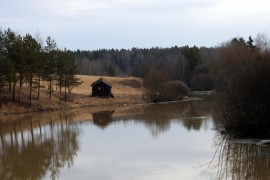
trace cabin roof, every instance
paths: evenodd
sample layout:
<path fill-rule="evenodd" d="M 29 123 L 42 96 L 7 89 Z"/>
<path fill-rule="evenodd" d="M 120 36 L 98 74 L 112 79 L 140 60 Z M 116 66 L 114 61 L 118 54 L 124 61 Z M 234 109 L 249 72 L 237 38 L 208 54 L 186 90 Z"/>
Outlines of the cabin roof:
<path fill-rule="evenodd" d="M 112 87 L 111 83 L 110 83 L 103 78 L 101 78 L 91 84 L 91 86 L 93 86 L 102 82 L 110 87 Z"/>

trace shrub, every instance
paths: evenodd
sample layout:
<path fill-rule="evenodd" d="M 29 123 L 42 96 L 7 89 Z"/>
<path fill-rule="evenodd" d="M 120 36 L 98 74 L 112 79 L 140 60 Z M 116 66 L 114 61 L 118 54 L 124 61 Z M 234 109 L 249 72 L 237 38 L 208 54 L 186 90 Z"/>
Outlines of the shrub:
<path fill-rule="evenodd" d="M 155 101 L 153 102 L 160 101 L 161 96 L 163 87 L 162 88 L 162 84 L 166 82 L 169 79 L 167 74 L 166 71 L 163 71 L 159 68 L 154 66 L 152 67 L 151 67 L 148 73 L 144 78 L 143 80 L 143 84 L 146 90 L 146 97 L 151 101 Z"/>
<path fill-rule="evenodd" d="M 253 137 L 264 136 L 265 134 L 269 134 L 270 126 L 270 95 L 269 91 L 270 87 L 270 63 L 268 55 L 259 53 L 256 49 L 252 49 L 241 46 L 226 46 L 221 52 L 218 57 L 219 58 L 215 67 L 214 76 L 216 80 L 216 85 L 219 96 L 220 103 L 219 104 L 220 122 L 227 131 L 232 133 L 236 136 L 247 137 Z"/>
<path fill-rule="evenodd" d="M 189 90 L 188 86 L 184 83 L 181 81 L 168 81 L 162 84 L 162 89 L 160 99 L 163 100 L 177 100 L 181 99 L 188 94 Z"/>

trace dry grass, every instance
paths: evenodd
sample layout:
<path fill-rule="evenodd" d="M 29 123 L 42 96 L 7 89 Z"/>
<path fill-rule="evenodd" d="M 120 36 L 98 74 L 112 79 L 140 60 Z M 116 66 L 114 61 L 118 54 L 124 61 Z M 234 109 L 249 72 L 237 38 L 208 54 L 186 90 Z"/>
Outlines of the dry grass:
<path fill-rule="evenodd" d="M 105 79 L 112 84 L 112 93 L 113 93 L 115 97 L 122 97 L 131 96 L 142 97 L 144 90 L 142 83 L 142 79 L 133 77 L 102 77 Z M 84 82 L 81 85 L 73 89 L 72 92 L 77 94 L 90 95 L 92 94 L 91 84 L 100 78 L 101 78 L 101 76 L 95 76 L 79 75 L 80 79 Z"/>
<path fill-rule="evenodd" d="M 2 108 L 0 108 L 0 116 L 13 114 L 17 114 L 30 112 L 45 111 L 53 110 L 72 109 L 86 107 L 98 108 L 111 107 L 113 108 L 131 104 L 138 104 L 144 102 L 143 98 L 144 90 L 142 83 L 142 79 L 138 78 L 130 77 L 102 77 L 112 84 L 112 92 L 116 98 L 103 98 L 91 97 L 92 92 L 91 87 L 92 83 L 100 78 L 100 76 L 95 76 L 79 75 L 79 76 L 83 82 L 80 86 L 74 88 L 71 94 L 68 94 L 68 101 L 66 102 L 62 101 L 60 105 L 59 100 L 59 88 L 57 91 L 55 85 L 53 93 L 52 100 L 49 100 L 49 96 L 47 88 L 42 89 L 40 96 L 40 100 L 37 100 L 37 93 L 35 89 L 33 93 L 32 107 L 29 108 L 28 92 L 28 88 L 24 86 L 22 104 L 20 107 L 17 103 L 4 103 Z M 61 95 L 64 95 L 63 91 Z M 10 96 L 7 93 L 6 96 Z M 45 87 L 47 85 L 44 83 Z"/>

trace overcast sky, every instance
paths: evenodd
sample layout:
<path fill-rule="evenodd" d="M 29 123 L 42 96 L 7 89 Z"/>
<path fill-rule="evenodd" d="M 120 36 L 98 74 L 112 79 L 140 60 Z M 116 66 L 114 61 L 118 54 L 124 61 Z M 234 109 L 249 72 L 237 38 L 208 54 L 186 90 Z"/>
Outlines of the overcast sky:
<path fill-rule="evenodd" d="M 89 50 L 119 48 L 126 48 L 137 47 L 141 48 L 181 46 L 185 45 L 194 46 L 215 46 L 236 36 L 242 36 L 247 39 L 249 35 L 254 36 L 261 32 L 265 32 L 269 34 L 270 28 L 270 0 L 1 0 L 0 7 L 0 26 L 3 30 L 9 27 L 22 35 L 26 33 L 30 33 L 34 35 L 38 32 L 44 40 L 48 35 L 56 40 L 59 48 Z"/>

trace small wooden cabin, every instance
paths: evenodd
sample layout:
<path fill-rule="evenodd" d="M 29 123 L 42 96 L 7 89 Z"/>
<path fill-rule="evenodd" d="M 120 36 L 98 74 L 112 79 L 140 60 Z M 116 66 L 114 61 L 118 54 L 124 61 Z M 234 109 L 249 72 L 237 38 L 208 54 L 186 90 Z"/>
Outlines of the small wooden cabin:
<path fill-rule="evenodd" d="M 108 98 L 110 97 L 114 98 L 114 97 L 111 91 L 112 85 L 103 78 L 101 78 L 91 84 L 92 88 L 92 97 L 97 96 L 101 98 Z"/>

